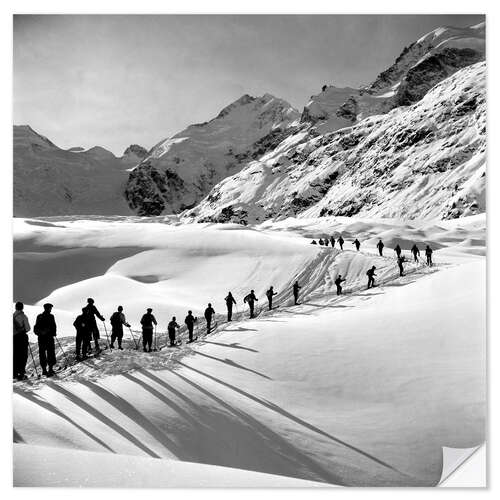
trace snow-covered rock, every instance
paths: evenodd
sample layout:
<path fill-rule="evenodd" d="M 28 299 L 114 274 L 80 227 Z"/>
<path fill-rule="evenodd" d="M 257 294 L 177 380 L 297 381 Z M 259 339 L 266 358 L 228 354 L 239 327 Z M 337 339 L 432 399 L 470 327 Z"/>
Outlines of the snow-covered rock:
<path fill-rule="evenodd" d="M 485 212 L 486 112 L 485 77 L 486 63 L 480 62 L 460 70 L 438 84 L 413 106 L 396 108 L 387 114 L 369 117 L 354 125 L 327 134 L 319 134 L 315 127 L 305 128 L 289 136 L 274 149 L 236 174 L 221 181 L 196 208 L 186 211 L 185 216 L 198 221 L 239 222 L 245 223 L 292 216 L 357 215 L 374 217 L 425 218 L 453 218 Z"/>
<path fill-rule="evenodd" d="M 250 160 L 258 158 L 280 141 L 293 123 L 297 123 L 300 113 L 283 100 L 266 94 L 257 98 L 245 95 L 222 110 L 217 117 L 207 122 L 190 126 L 183 131 L 157 144 L 139 166 L 131 172 L 125 191 L 130 207 L 140 215 L 154 215 L 176 212 L 193 206 L 205 196 L 215 184 L 224 178 L 237 172 Z"/>

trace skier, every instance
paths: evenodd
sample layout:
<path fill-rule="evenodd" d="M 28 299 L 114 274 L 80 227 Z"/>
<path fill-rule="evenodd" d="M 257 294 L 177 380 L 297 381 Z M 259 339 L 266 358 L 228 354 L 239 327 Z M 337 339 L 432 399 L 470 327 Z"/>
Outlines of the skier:
<path fill-rule="evenodd" d="M 396 253 L 398 259 L 401 255 L 401 251 L 402 252 L 401 248 L 399 244 L 398 243 L 394 249 L 394 250 Z"/>
<path fill-rule="evenodd" d="M 91 332 L 89 329 L 87 322 L 87 316 L 85 313 L 85 308 L 82 308 L 82 314 L 78 315 L 73 323 L 76 330 L 76 360 L 86 359 L 88 353 L 91 349 Z"/>
<path fill-rule="evenodd" d="M 227 308 L 227 320 L 228 322 L 232 321 L 232 310 L 233 304 L 236 305 L 236 301 L 229 290 L 228 294 L 225 299 L 226 304 Z"/>
<path fill-rule="evenodd" d="M 339 274 L 335 281 L 335 283 L 337 290 L 337 295 L 341 295 L 342 293 L 342 288 L 341 284 L 347 280 L 343 278 L 341 278 L 343 277 Z"/>
<path fill-rule="evenodd" d="M 329 242 L 327 237 L 325 237 L 324 240 L 324 245 L 327 246 L 328 246 Z"/>
<path fill-rule="evenodd" d="M 319 245 L 323 246 L 324 244 L 323 239 L 320 238 L 319 241 Z"/>
<path fill-rule="evenodd" d="M 418 256 L 420 256 L 420 252 L 416 244 L 414 244 L 411 249 L 411 251 L 414 257 L 415 262 L 418 262 Z"/>
<path fill-rule="evenodd" d="M 360 243 L 358 239 L 356 238 L 353 243 L 356 247 L 356 250 L 359 251 L 361 243 L 360 245 Z"/>
<path fill-rule="evenodd" d="M 142 317 L 140 322 L 142 326 L 143 348 L 143 352 L 151 352 L 152 350 L 153 333 L 154 327 L 153 325 L 157 325 L 157 321 L 152 313 L 152 308 L 148 308 L 146 313 Z"/>
<path fill-rule="evenodd" d="M 189 310 L 184 322 L 186 324 L 188 331 L 189 338 L 189 342 L 193 342 L 193 334 L 194 324 L 197 320 L 197 317 L 193 317 L 192 312 L 193 311 Z"/>
<path fill-rule="evenodd" d="M 374 276 L 376 276 L 375 272 L 376 268 L 375 266 L 371 266 L 373 267 L 367 271 L 368 281 L 368 289 L 375 286 L 375 283 Z"/>
<path fill-rule="evenodd" d="M 403 264 L 405 261 L 405 257 L 403 256 L 399 256 L 398 255 L 397 262 L 399 269 L 400 275 L 401 277 L 404 275 L 403 272 Z"/>
<path fill-rule="evenodd" d="M 335 245 L 335 239 L 332 235 L 330 238 L 331 245 L 333 249 Z"/>
<path fill-rule="evenodd" d="M 311 242 L 311 244 L 316 245 L 317 245 L 317 242 L 313 239 Z"/>
<path fill-rule="evenodd" d="M 101 350 L 99 344 L 99 340 L 100 336 L 95 317 L 96 315 L 101 321 L 105 321 L 105 318 L 101 315 L 97 309 L 94 304 L 94 299 L 88 297 L 87 302 L 87 306 L 84 307 L 85 314 L 87 317 L 86 322 L 94 340 L 95 344 L 95 349 L 98 354 Z"/>
<path fill-rule="evenodd" d="M 299 281 L 296 281 L 293 286 L 293 288 L 294 304 L 296 305 L 298 304 L 299 290 L 301 287 L 298 282 Z"/>
<path fill-rule="evenodd" d="M 426 259 L 428 267 L 433 265 L 432 260 L 432 256 L 433 250 L 429 247 L 431 246 L 427 245 L 425 251 Z"/>
<path fill-rule="evenodd" d="M 56 363 L 54 338 L 57 330 L 55 319 L 51 312 L 53 305 L 48 303 L 43 306 L 44 312 L 38 315 L 36 321 L 34 328 L 34 333 L 38 336 L 39 356 L 39 360 L 43 375 L 49 377 L 54 375 L 53 367 Z M 47 370 L 47 364 L 49 369 Z"/>
<path fill-rule="evenodd" d="M 250 310 L 250 318 L 254 318 L 254 311 L 255 301 L 259 301 L 255 295 L 254 290 L 250 290 L 252 291 L 244 298 L 244 302 L 248 303 Z"/>
<path fill-rule="evenodd" d="M 168 334 L 170 342 L 170 346 L 175 346 L 176 342 L 176 329 L 180 328 L 176 321 L 176 317 L 174 316 L 170 322 L 168 324 L 167 331 L 168 329 Z"/>
<path fill-rule="evenodd" d="M 343 247 L 344 241 L 342 237 L 343 236 L 339 236 L 338 240 L 337 240 L 339 245 L 341 249 L 342 251 L 343 249 Z"/>
<path fill-rule="evenodd" d="M 273 296 L 278 294 L 276 293 L 278 292 L 274 292 L 273 287 L 272 285 L 266 292 L 266 295 L 268 299 L 269 306 L 269 310 L 272 310 L 273 308 L 272 306 Z"/>
<path fill-rule="evenodd" d="M 114 348 L 114 342 L 116 338 L 118 342 L 118 349 L 123 350 L 122 346 L 123 330 L 123 324 L 130 329 L 130 324 L 126 320 L 125 316 L 122 311 L 123 311 L 123 307 L 120 305 L 110 318 L 110 322 L 112 326 L 111 341 L 110 348 Z"/>
<path fill-rule="evenodd" d="M 13 314 L 13 377 L 22 380 L 25 378 L 25 369 L 28 357 L 29 339 L 27 334 L 30 330 L 29 320 L 23 311 L 24 306 L 22 302 L 17 302 L 15 305 L 15 311 Z"/>
<path fill-rule="evenodd" d="M 381 239 L 379 239 L 379 241 L 376 246 L 378 248 L 379 254 L 382 258 L 383 254 L 383 251 L 384 245 Z"/>
<path fill-rule="evenodd" d="M 206 309 L 205 308 L 204 316 L 206 320 L 207 326 L 207 334 L 210 333 L 211 328 L 211 324 L 214 313 L 215 315 L 215 311 L 212 307 L 211 303 L 208 303 L 208 305 Z"/>

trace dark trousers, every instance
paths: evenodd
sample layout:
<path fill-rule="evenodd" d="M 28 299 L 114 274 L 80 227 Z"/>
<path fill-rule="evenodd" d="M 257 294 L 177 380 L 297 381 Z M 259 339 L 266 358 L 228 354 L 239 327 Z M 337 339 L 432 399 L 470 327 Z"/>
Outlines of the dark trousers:
<path fill-rule="evenodd" d="M 46 335 L 44 336 L 38 336 L 39 355 L 39 359 L 40 365 L 43 371 L 47 370 L 47 364 L 50 370 L 56 363 L 55 348 L 54 337 L 51 335 Z"/>
<path fill-rule="evenodd" d="M 25 373 L 25 369 L 28 357 L 28 347 L 29 341 L 27 333 L 19 333 L 13 336 L 13 375 L 15 379 L 17 377 L 22 378 Z"/>
<path fill-rule="evenodd" d="M 432 266 L 432 259 L 431 255 L 427 255 L 427 265 Z"/>
<path fill-rule="evenodd" d="M 341 285 L 336 285 L 337 291 L 337 295 L 341 295 L 342 293 L 342 289 Z"/>
<path fill-rule="evenodd" d="M 170 339 L 170 345 L 174 346 L 176 338 L 176 334 L 175 329 L 168 331 L 169 341 Z"/>
<path fill-rule="evenodd" d="M 368 280 L 368 287 L 367 287 L 368 289 L 374 286 L 375 284 L 375 282 L 374 277 L 369 277 Z"/>
<path fill-rule="evenodd" d="M 379 249 L 379 254 L 382 258 L 383 254 L 382 251 L 383 253 L 383 248 L 379 248 L 378 251 Z"/>
<path fill-rule="evenodd" d="M 250 313 L 250 318 L 253 318 L 254 316 L 254 306 L 255 306 L 254 302 L 249 302 L 248 305 L 249 303 Z"/>
<path fill-rule="evenodd" d="M 113 328 L 111 334 L 111 345 L 112 347 L 116 339 L 118 342 L 118 346 L 120 347 L 122 346 L 123 332 L 123 328 Z"/>
<path fill-rule="evenodd" d="M 204 318 L 206 319 L 207 327 L 207 333 L 209 333 L 211 328 L 211 324 L 212 318 L 210 317 L 208 318 Z"/>
<path fill-rule="evenodd" d="M 299 293 L 298 295 L 298 292 L 294 292 L 294 302 L 296 306 L 298 302 Z"/>
<path fill-rule="evenodd" d="M 268 297 L 269 309 L 270 310 L 272 310 L 272 305 L 273 299 L 272 297 Z"/>
<path fill-rule="evenodd" d="M 76 355 L 80 357 L 80 351 L 85 358 L 90 350 L 91 352 L 91 334 L 86 331 L 77 331 L 76 338 Z"/>
<path fill-rule="evenodd" d="M 399 265 L 400 276 L 403 276 L 403 266 L 401 265 Z"/>
<path fill-rule="evenodd" d="M 193 341 L 193 329 L 194 325 L 192 323 L 191 325 L 187 325 L 188 333 L 189 337 L 189 341 Z"/>
<path fill-rule="evenodd" d="M 416 253 L 414 253 L 414 261 L 417 262 L 418 262 L 418 257 Z"/>
<path fill-rule="evenodd" d="M 227 308 L 227 322 L 232 321 L 232 305 L 228 305 Z"/>
<path fill-rule="evenodd" d="M 151 328 L 144 328 L 144 326 L 142 330 L 143 344 L 143 348 L 147 350 L 151 351 L 152 347 L 153 335 L 153 329 Z"/>

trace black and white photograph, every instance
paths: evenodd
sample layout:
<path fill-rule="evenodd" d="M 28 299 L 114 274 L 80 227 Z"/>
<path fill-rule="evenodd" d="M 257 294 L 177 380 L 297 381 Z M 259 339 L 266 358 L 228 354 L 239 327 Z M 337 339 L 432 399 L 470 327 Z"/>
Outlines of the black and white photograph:
<path fill-rule="evenodd" d="M 459 486 L 451 477 L 468 458 L 483 451 L 487 437 L 486 191 L 487 187 L 487 16 L 479 8 L 477 13 L 255 14 L 166 14 L 16 13 L 12 14 L 12 216 L 13 274 L 9 306 L 13 315 L 12 374 L 12 486 L 82 488 L 290 488 Z"/>

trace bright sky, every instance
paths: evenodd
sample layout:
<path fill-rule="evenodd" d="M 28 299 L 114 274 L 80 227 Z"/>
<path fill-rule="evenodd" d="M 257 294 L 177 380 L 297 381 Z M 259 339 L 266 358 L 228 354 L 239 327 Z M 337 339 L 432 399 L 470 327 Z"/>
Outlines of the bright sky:
<path fill-rule="evenodd" d="M 100 145 L 120 156 L 128 145 L 137 143 L 148 149 L 161 140 L 180 131 L 190 124 L 210 120 L 224 107 L 245 93 L 256 96 L 267 92 L 285 99 L 301 111 L 312 94 L 317 94 L 323 84 L 357 86 L 368 83 L 391 64 L 404 47 L 438 26 L 469 26 L 485 20 L 481 15 L 446 15 L 395 16 L 381 15 L 349 16 L 334 15 L 306 16 L 51 16 L 24 16 L 14 17 L 14 124 L 27 124 L 62 148 Z"/>

